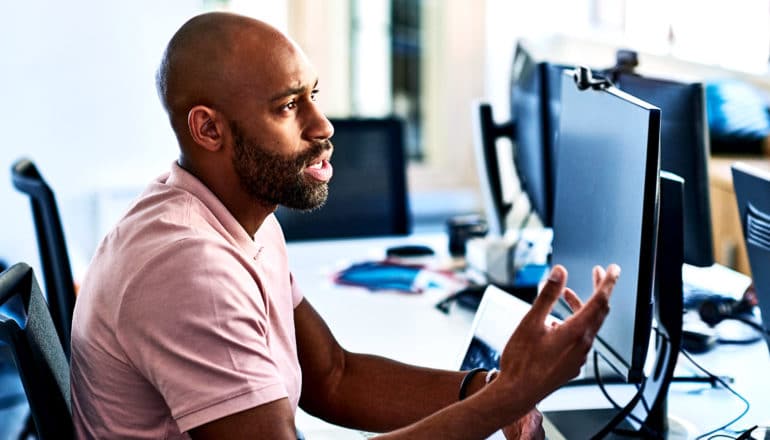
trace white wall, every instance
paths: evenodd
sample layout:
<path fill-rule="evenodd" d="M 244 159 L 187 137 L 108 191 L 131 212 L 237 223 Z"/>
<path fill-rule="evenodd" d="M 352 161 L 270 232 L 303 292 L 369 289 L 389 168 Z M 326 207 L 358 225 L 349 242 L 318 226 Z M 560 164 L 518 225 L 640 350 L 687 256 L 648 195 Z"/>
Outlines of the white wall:
<path fill-rule="evenodd" d="M 27 0 L 0 3 L 0 124 L 3 134 L 0 144 L 0 197 L 3 206 L 0 218 L 0 257 L 12 264 L 21 260 L 37 266 L 37 250 L 28 200 L 11 186 L 10 167 L 17 158 L 25 156 L 34 160 L 57 196 L 76 276 L 82 271 L 97 241 L 98 218 L 94 218 L 93 194 L 116 192 L 132 194 L 140 189 L 152 178 L 167 169 L 176 156 L 175 141 L 155 92 L 154 73 L 166 43 L 180 25 L 201 10 L 200 0 L 105 2 L 98 0 L 72 0 L 66 1 Z"/>

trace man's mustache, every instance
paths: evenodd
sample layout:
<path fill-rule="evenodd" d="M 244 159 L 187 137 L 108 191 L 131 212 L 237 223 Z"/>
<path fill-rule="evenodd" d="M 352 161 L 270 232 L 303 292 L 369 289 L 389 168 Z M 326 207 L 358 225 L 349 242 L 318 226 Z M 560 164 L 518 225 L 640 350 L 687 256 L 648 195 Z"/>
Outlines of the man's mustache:
<path fill-rule="evenodd" d="M 330 140 L 326 139 L 327 140 L 315 141 L 313 142 L 307 152 L 303 154 L 298 158 L 299 160 L 297 161 L 299 165 L 303 165 L 314 159 L 321 154 L 326 151 L 332 151 L 334 147 Z"/>

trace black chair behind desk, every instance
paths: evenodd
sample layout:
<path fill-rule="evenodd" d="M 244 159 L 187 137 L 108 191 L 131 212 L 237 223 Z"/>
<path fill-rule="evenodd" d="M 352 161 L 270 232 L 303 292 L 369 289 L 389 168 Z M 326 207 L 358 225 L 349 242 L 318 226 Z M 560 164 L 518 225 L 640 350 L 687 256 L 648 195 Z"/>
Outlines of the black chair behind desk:
<path fill-rule="evenodd" d="M 398 235 L 409 234 L 411 225 L 408 208 L 404 148 L 404 124 L 400 119 L 388 118 L 384 119 L 330 119 L 336 131 L 331 140 L 335 147 L 332 162 L 334 173 L 329 185 L 329 195 L 326 205 L 313 212 L 300 212 L 281 207 L 276 211 L 276 215 L 283 228 L 287 241 Z"/>
<path fill-rule="evenodd" d="M 27 159 L 19 159 L 12 167 L 12 180 L 15 188 L 30 197 L 32 211 L 46 291 L 46 296 L 52 319 L 66 356 L 69 359 L 71 323 L 75 300 L 75 289 L 67 249 L 56 201 L 52 190 L 44 180 L 33 162 Z"/>
<path fill-rule="evenodd" d="M 35 425 L 37 438 L 42 439 L 66 439 L 73 438 L 73 430 L 70 400 L 69 366 L 48 308 L 31 268 L 23 263 L 19 263 L 0 274 L 0 304 L 3 308 L 0 314 L 0 339 L 10 346 L 27 398 Z"/>

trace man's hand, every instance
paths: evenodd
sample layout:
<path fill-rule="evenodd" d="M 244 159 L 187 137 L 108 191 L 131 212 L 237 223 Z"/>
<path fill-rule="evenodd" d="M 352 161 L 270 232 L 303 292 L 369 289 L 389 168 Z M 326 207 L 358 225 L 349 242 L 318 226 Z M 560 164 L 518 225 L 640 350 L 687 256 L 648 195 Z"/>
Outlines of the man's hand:
<path fill-rule="evenodd" d="M 543 416 L 537 409 L 533 409 L 523 417 L 517 420 L 513 423 L 503 428 L 502 430 L 507 440 L 514 440 L 518 439 L 523 440 L 545 440 L 545 434 L 542 425 Z"/>
<path fill-rule="evenodd" d="M 522 395 L 530 399 L 533 406 L 564 383 L 578 374 L 592 345 L 594 339 L 609 310 L 609 299 L 621 269 L 613 264 L 605 270 L 597 266 L 593 270 L 594 292 L 584 305 L 575 293 L 566 287 L 567 273 L 565 268 L 557 265 L 553 269 L 546 284 L 506 345 L 501 356 L 500 374 L 490 386 L 500 387 L 511 395 L 511 399 L 521 403 Z M 559 296 L 564 296 L 574 313 L 561 324 L 546 325 L 545 322 Z"/>

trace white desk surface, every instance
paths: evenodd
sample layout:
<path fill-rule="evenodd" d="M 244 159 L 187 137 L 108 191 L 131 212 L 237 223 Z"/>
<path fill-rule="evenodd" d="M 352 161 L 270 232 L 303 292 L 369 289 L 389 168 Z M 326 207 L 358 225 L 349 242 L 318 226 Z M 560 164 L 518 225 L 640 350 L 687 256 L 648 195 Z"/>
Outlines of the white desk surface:
<path fill-rule="evenodd" d="M 382 260 L 387 247 L 402 244 L 424 244 L 433 247 L 441 258 L 446 255 L 446 237 L 442 234 L 402 237 L 290 243 L 288 247 L 290 264 L 296 281 L 306 297 L 325 320 L 340 343 L 348 350 L 382 355 L 404 362 L 436 368 L 456 369 L 470 330 L 473 314 L 455 306 L 449 315 L 443 314 L 433 306 L 449 293 L 436 288 L 420 294 L 409 294 L 394 292 L 370 292 L 363 288 L 339 286 L 333 283 L 333 274 L 357 262 Z M 758 424 L 764 426 L 770 425 L 770 355 L 764 340 L 750 345 L 723 345 L 708 353 L 693 357 L 704 367 L 717 376 L 730 376 L 736 380 L 731 386 L 751 403 L 750 411 L 730 428 L 745 429 Z M 728 422 L 743 410 L 744 404 L 723 388 L 714 388 L 702 383 L 673 383 L 669 393 L 669 415 L 684 422 L 698 435 Z M 609 407 L 596 386 L 567 388 L 557 391 L 540 405 L 543 410 L 585 406 L 586 402 L 595 407 Z M 308 436 L 308 440 L 327 438 L 344 438 L 339 430 L 323 436 L 328 425 L 300 411 L 297 417 L 298 426 L 306 432 L 320 433 Z M 687 376 L 701 373 L 680 355 L 676 376 Z M 610 386 L 610 393 L 622 402 L 630 396 L 629 386 Z"/>
<path fill-rule="evenodd" d="M 339 342 L 348 350 L 383 355 L 401 361 L 435 368 L 450 368 L 454 365 L 473 318 L 473 313 L 460 311 L 446 315 L 433 306 L 449 293 L 441 289 L 430 289 L 418 294 L 402 293 L 395 291 L 371 292 L 363 288 L 339 286 L 332 281 L 334 273 L 354 263 L 365 261 L 379 261 L 384 259 L 386 247 L 401 244 L 426 244 L 442 253 L 446 253 L 446 239 L 441 235 L 415 237 L 396 237 L 384 239 L 363 239 L 355 240 L 293 243 L 289 245 L 289 260 L 295 279 L 307 299 L 324 319 Z"/>

